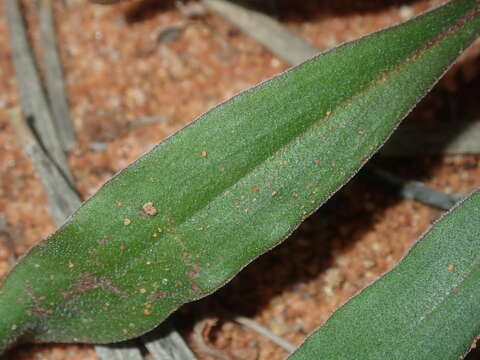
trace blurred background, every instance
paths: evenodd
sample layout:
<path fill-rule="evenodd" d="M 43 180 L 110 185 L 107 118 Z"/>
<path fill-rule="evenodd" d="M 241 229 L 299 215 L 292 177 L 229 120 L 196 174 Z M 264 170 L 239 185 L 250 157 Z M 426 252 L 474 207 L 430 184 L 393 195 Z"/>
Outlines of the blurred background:
<path fill-rule="evenodd" d="M 87 199 L 109 178 L 163 139 L 183 127 L 204 112 L 233 95 L 289 68 L 288 60 L 272 52 L 202 1 L 138 0 L 121 2 L 110 6 L 93 4 L 85 0 L 54 0 L 53 5 L 56 40 L 63 71 L 70 116 L 74 127 L 77 143 L 67 154 L 76 189 L 82 199 Z M 396 264 L 415 241 L 444 211 L 401 196 L 364 175 L 353 180 L 307 221 L 283 244 L 250 265 L 228 285 L 210 297 L 183 307 L 178 314 L 179 330 L 199 359 L 283 359 L 288 353 L 264 337 L 234 321 L 235 316 L 247 317 L 296 345 L 328 318 L 335 309 Z M 480 123 L 480 46 L 478 40 L 403 123 L 416 137 L 397 138 L 390 151 L 373 159 L 375 166 L 407 181 L 419 181 L 446 194 L 467 194 L 480 186 L 480 142 L 467 152 L 447 148 L 460 135 L 465 136 Z M 11 110 L 20 107 L 18 85 L 12 61 L 12 48 L 6 18 L 6 1 L 2 1 L 0 10 L 0 282 L 20 255 L 56 228 L 49 211 L 44 186 L 10 123 Z M 410 18 L 443 2 L 435 0 L 359 1 L 355 0 L 249 1 L 237 4 L 260 11 L 321 51 Z M 20 346 L 8 355 L 13 359 L 98 359 L 90 345 L 48 345 Z M 42 52 L 39 25 L 39 0 L 20 1 L 29 39 L 36 53 Z M 415 148 L 415 142 L 428 137 L 445 139 L 425 153 Z M 41 72 L 44 65 L 39 55 L 37 65 Z M 480 359 L 474 350 L 467 359 Z"/>

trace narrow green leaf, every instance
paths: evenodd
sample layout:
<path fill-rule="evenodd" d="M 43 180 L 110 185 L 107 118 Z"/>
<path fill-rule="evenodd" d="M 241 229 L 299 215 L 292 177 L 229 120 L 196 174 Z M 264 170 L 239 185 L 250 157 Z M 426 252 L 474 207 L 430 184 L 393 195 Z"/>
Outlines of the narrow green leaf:
<path fill-rule="evenodd" d="M 351 177 L 385 140 L 402 119 L 480 32 L 479 2 L 475 0 L 458 0 L 407 23 L 342 46 L 237 96 L 202 116 L 198 120 L 158 146 L 114 178 L 80 208 L 61 229 L 30 251 L 12 271 L 0 289 L 0 350 L 21 336 L 38 341 L 83 342 L 112 342 L 136 336 L 154 327 L 182 304 L 205 296 L 226 283 L 248 263 L 280 242 Z"/>
<path fill-rule="evenodd" d="M 411 360 L 422 359 L 450 360 L 459 358 L 468 351 L 472 342 L 480 331 L 480 190 L 440 220 L 416 245 L 400 265 L 351 300 L 341 308 L 290 357 L 291 360 L 314 359 L 407 359 Z"/>

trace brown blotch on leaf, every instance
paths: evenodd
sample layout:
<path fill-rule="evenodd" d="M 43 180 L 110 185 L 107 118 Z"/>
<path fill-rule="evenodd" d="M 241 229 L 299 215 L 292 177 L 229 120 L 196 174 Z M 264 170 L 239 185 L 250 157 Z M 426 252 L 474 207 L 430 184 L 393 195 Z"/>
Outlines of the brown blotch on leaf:
<path fill-rule="evenodd" d="M 191 286 L 191 291 L 193 294 L 197 294 L 197 293 L 201 292 L 201 288 L 195 283 L 192 283 Z"/>
<path fill-rule="evenodd" d="M 165 298 L 169 295 L 165 292 L 155 292 L 147 296 L 147 299 L 151 301 L 156 301 L 154 300 L 161 298 L 159 299 Z"/>
<path fill-rule="evenodd" d="M 29 286 L 25 287 L 25 291 L 29 297 L 33 300 L 33 303 L 29 309 L 29 311 L 37 317 L 40 318 L 45 318 L 49 316 L 49 315 L 53 313 L 53 310 L 46 308 L 43 306 L 43 302 L 46 298 L 44 296 L 40 296 Z"/>
<path fill-rule="evenodd" d="M 65 300 L 71 300 L 76 297 L 82 295 L 87 292 L 95 289 L 100 288 L 107 290 L 114 294 L 120 295 L 125 298 L 129 294 L 125 291 L 120 289 L 112 284 L 111 281 L 105 278 L 97 278 L 92 275 L 87 273 L 88 274 L 82 274 L 79 279 L 69 290 L 62 292 L 62 295 Z M 107 302 L 106 304 L 108 307 L 109 305 Z"/>

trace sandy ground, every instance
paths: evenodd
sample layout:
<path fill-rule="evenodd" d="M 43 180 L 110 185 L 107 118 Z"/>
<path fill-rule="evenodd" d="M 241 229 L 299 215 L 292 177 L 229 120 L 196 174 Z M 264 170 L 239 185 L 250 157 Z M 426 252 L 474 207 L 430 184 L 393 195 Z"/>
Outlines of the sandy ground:
<path fill-rule="evenodd" d="M 80 145 L 68 155 L 81 197 L 88 198 L 110 177 L 157 143 L 215 105 L 236 93 L 280 72 L 289 66 L 213 14 L 207 13 L 189 17 L 172 1 L 142 0 L 109 7 L 89 5 L 85 0 L 72 0 L 55 3 L 60 49 L 65 71 L 72 116 Z M 283 244 L 246 268 L 239 276 L 217 293 L 203 300 L 183 307 L 179 312 L 181 330 L 200 359 L 211 359 L 192 338 L 193 326 L 200 321 L 205 321 L 204 338 L 210 345 L 236 359 L 282 360 L 287 354 L 268 340 L 231 320 L 238 315 L 249 317 L 295 344 L 299 343 L 313 330 L 326 320 L 338 306 L 396 264 L 414 242 L 442 212 L 410 200 L 398 199 L 367 183 L 355 179 L 342 190 L 322 209 L 309 219 Z M 13 241 L 18 256 L 55 229 L 49 215 L 42 186 L 8 123 L 7 111 L 19 105 L 3 2 L 0 6 L 0 203 L 0 280 L 11 267 L 12 248 L 8 241 Z M 271 3 L 268 9 L 290 28 L 321 49 L 326 49 L 413 16 L 426 9 L 438 5 L 440 1 L 363 1 L 331 0 L 302 3 L 284 0 Z M 480 119 L 480 56 L 479 42 L 405 121 L 453 122 L 459 119 Z M 480 165 L 478 156 L 439 156 L 412 159 L 376 160 L 381 166 L 407 178 L 424 181 L 433 187 L 449 193 L 468 193 L 480 185 Z M 9 359 L 97 359 L 90 345 L 36 345 L 19 347 L 9 354 Z M 36 0 L 23 1 L 32 40 L 38 49 Z M 473 352 L 468 359 L 480 358 Z"/>

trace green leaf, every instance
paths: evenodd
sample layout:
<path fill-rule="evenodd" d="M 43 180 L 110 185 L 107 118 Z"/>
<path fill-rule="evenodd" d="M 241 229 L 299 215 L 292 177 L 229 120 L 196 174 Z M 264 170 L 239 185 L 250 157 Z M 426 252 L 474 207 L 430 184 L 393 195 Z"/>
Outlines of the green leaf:
<path fill-rule="evenodd" d="M 278 244 L 349 179 L 381 145 L 401 120 L 480 32 L 479 2 L 475 0 L 458 0 L 402 25 L 342 46 L 237 96 L 202 116 L 195 122 L 161 144 L 116 176 L 80 208 L 64 226 L 29 252 L 11 272 L 0 289 L 0 350 L 19 338 L 40 341 L 75 342 L 112 342 L 136 336 L 154 327 L 182 304 L 205 296 L 222 286 L 251 261 Z"/>
<path fill-rule="evenodd" d="M 316 359 L 411 359 L 458 359 L 469 350 L 471 343 L 480 332 L 480 190 L 440 220 L 416 245 L 402 262 L 395 269 L 367 288 L 341 308 L 291 356 L 289 360 Z"/>

